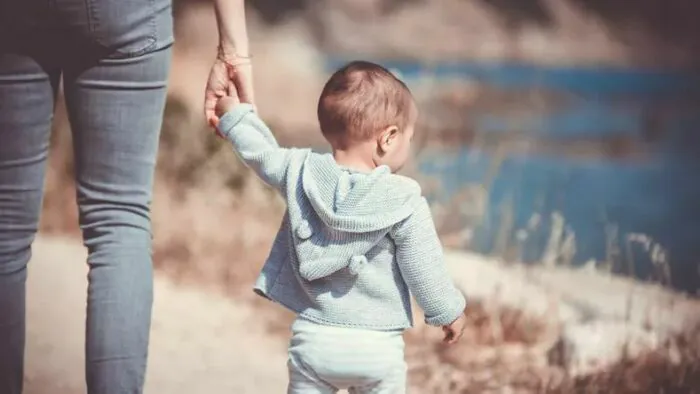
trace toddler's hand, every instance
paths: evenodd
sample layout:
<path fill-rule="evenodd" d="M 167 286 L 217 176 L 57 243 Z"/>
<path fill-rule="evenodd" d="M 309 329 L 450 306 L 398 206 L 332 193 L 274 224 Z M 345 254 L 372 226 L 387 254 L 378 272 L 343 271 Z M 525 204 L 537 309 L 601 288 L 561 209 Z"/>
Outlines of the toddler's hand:
<path fill-rule="evenodd" d="M 215 128 L 217 133 L 221 136 L 217 128 L 218 126 L 219 120 L 224 114 L 232 109 L 241 102 L 236 89 L 235 85 L 231 80 L 227 84 L 226 90 L 222 96 L 217 93 L 217 97 L 215 98 L 214 115 L 210 120 L 210 125 Z"/>
<path fill-rule="evenodd" d="M 241 102 L 237 96 L 225 96 L 218 99 L 215 108 L 215 113 L 218 118 L 220 118 L 226 113 L 232 109 Z"/>
<path fill-rule="evenodd" d="M 460 317 L 450 324 L 448 325 L 442 326 L 442 329 L 445 334 L 443 341 L 448 344 L 453 344 L 459 341 L 463 334 L 464 328 L 465 330 L 467 320 L 465 315 L 461 313 Z"/>

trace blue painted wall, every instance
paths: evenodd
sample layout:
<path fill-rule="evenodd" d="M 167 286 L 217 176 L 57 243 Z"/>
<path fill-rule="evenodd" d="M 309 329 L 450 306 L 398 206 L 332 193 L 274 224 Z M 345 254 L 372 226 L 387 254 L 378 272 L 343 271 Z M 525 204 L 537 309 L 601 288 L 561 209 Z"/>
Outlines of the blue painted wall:
<path fill-rule="evenodd" d="M 462 246 L 487 254 L 495 253 L 495 241 L 503 222 L 504 204 L 511 204 L 513 227 L 508 229 L 512 241 L 518 228 L 525 228 L 533 213 L 541 214 L 543 221 L 522 246 L 518 258 L 533 262 L 541 259 L 550 230 L 548 218 L 552 212 L 560 212 L 576 237 L 577 251 L 573 263 L 581 263 L 591 259 L 604 260 L 608 249 L 606 228 L 618 227 L 618 247 L 622 253 L 614 263 L 616 271 L 630 273 L 628 262 L 634 261 L 633 274 L 642 279 L 655 279 L 657 274 L 647 254 L 625 245 L 627 234 L 644 233 L 668 250 L 672 283 L 677 288 L 694 292 L 700 287 L 700 93 L 700 77 L 695 73 L 605 68 L 551 68 L 511 64 L 444 64 L 428 67 L 413 63 L 380 62 L 385 65 L 398 70 L 409 85 L 421 77 L 469 79 L 484 88 L 511 92 L 515 95 L 533 89 L 564 93 L 575 98 L 556 110 L 539 113 L 533 104 L 530 120 L 515 123 L 497 108 L 485 112 L 477 108 L 469 110 L 469 129 L 480 135 L 516 134 L 562 147 L 562 154 L 550 151 L 540 154 L 511 153 L 504 156 L 493 179 L 489 181 L 488 207 L 471 241 Z M 463 188 L 483 183 L 494 158 L 493 152 L 478 146 L 465 145 L 454 149 L 423 151 L 418 158 L 420 175 L 439 181 L 440 190 L 430 196 L 435 204 L 448 201 Z M 636 146 L 644 146 L 647 154 L 633 160 L 603 155 L 589 158 L 574 158 L 564 152 L 582 141 L 604 141 L 612 137 L 623 138 Z M 333 59 L 327 64 L 330 71 L 343 63 L 344 59 Z M 527 108 L 527 98 L 523 94 L 523 105 Z"/>

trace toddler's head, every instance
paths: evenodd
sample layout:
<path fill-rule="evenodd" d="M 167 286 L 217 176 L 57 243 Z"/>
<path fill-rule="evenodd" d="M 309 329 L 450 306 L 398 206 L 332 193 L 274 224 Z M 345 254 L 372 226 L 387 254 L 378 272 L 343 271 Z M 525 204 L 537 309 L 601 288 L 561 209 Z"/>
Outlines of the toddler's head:
<path fill-rule="evenodd" d="M 382 66 L 367 61 L 353 61 L 334 73 L 326 83 L 321 94 L 318 105 L 318 116 L 322 133 L 332 146 L 336 160 L 354 163 L 363 163 L 372 168 L 386 164 L 394 172 L 399 170 L 407 161 L 410 151 L 410 145 L 417 116 L 417 109 L 412 96 L 406 85 Z"/>

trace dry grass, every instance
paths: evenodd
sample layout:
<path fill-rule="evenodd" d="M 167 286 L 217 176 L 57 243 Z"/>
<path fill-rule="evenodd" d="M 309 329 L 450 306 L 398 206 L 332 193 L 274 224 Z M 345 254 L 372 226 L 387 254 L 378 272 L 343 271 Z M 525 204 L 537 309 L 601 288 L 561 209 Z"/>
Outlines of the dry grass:
<path fill-rule="evenodd" d="M 547 353 L 554 345 L 558 336 L 558 327 L 556 322 L 545 317 L 537 318 L 525 316 L 521 311 L 504 307 L 494 303 L 490 304 L 474 302 L 469 305 L 468 312 L 469 321 L 462 340 L 454 346 L 446 346 L 441 343 L 442 331 L 422 324 L 407 333 L 407 359 L 409 363 L 411 384 L 420 392 L 435 393 L 489 392 L 489 390 L 501 390 L 506 387 L 538 390 L 549 382 L 556 371 L 547 364 Z"/>
<path fill-rule="evenodd" d="M 636 393 L 700 393 L 700 329 L 675 338 L 673 343 L 655 352 L 634 360 L 624 360 L 602 373 L 582 378 L 572 378 L 567 375 L 563 361 L 558 352 L 558 328 L 555 322 L 544 316 L 539 318 L 525 315 L 522 311 L 477 302 L 471 304 L 468 311 L 469 321 L 463 340 L 455 346 L 448 347 L 441 343 L 442 333 L 439 329 L 420 325 L 406 334 L 407 354 L 410 370 L 410 382 L 416 392 L 437 394 L 458 393 Z"/>
<path fill-rule="evenodd" d="M 690 394 L 700 393 L 700 326 L 673 339 L 660 349 L 633 360 L 624 360 L 602 373 L 574 380 L 566 380 L 552 392 L 559 393 L 604 393 L 637 394 L 647 393 Z"/>

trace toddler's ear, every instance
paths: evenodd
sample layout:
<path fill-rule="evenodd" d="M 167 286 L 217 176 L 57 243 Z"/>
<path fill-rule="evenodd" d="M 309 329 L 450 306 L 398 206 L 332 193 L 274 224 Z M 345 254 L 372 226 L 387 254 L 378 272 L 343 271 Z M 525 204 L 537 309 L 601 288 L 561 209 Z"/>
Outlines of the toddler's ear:
<path fill-rule="evenodd" d="M 389 126 L 379 135 L 378 142 L 379 148 L 384 154 L 392 149 L 392 143 L 396 144 L 395 143 L 395 138 L 399 133 L 398 126 Z"/>

